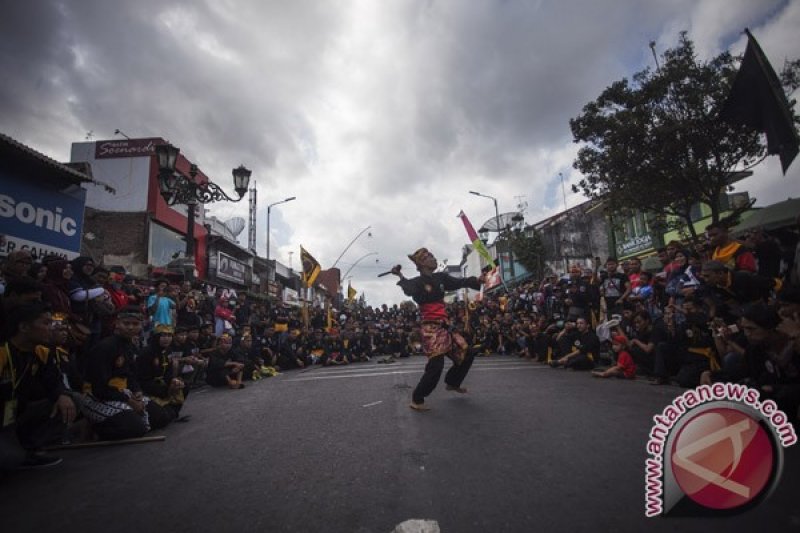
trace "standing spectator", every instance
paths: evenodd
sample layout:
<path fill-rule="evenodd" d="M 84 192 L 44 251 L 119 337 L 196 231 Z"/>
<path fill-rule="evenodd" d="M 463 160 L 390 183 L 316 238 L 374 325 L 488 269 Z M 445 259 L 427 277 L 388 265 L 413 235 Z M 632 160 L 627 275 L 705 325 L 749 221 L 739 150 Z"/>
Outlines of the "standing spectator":
<path fill-rule="evenodd" d="M 236 320 L 235 311 L 236 301 L 232 299 L 226 299 L 220 299 L 214 311 L 215 329 L 215 334 L 218 338 L 224 333 L 231 333 L 234 327 Z"/>
<path fill-rule="evenodd" d="M 154 326 L 163 325 L 173 327 L 172 312 L 176 305 L 174 301 L 167 295 L 168 282 L 162 279 L 157 281 L 155 293 L 147 299 L 147 311 Z"/>
<path fill-rule="evenodd" d="M 755 255 L 757 263 L 757 273 L 763 277 L 778 278 L 781 273 L 781 265 L 782 253 L 780 245 L 777 240 L 767 234 L 761 229 L 752 231 L 745 240 L 745 244 Z"/>
<path fill-rule="evenodd" d="M 606 271 L 601 273 L 600 284 L 601 295 L 605 298 L 607 313 L 608 315 L 619 314 L 621 313 L 622 302 L 628 297 L 631 291 L 630 282 L 628 278 L 623 274 L 618 272 L 618 263 L 615 257 L 609 257 L 606 262 Z"/>
<path fill-rule="evenodd" d="M 727 268 L 732 271 L 745 271 L 753 273 L 757 272 L 757 266 L 755 257 L 751 251 L 740 242 L 731 239 L 729 235 L 729 228 L 723 223 L 717 222 L 709 225 L 706 229 L 709 245 L 712 250 L 712 260 L 721 262 Z"/>
<path fill-rule="evenodd" d="M 631 289 L 634 290 L 638 288 L 642 285 L 641 279 L 641 260 L 635 256 L 628 261 L 628 265 L 627 274 Z"/>

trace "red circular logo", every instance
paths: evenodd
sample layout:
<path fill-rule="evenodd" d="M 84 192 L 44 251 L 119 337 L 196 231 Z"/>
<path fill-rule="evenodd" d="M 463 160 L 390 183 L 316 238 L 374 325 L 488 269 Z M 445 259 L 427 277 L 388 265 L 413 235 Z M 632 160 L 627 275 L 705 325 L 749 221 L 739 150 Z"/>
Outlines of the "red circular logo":
<path fill-rule="evenodd" d="M 756 419 L 741 411 L 729 408 L 711 408 L 693 417 L 681 428 L 672 445 L 671 463 L 675 479 L 683 492 L 695 502 L 705 507 L 715 509 L 731 509 L 744 505 L 758 497 L 769 483 L 775 460 L 773 448 L 769 435 Z"/>

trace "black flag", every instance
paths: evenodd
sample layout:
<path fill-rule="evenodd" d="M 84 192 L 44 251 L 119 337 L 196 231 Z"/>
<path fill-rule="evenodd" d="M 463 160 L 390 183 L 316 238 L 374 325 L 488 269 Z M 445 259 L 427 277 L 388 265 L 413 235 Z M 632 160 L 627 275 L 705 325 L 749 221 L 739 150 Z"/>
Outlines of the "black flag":
<path fill-rule="evenodd" d="M 780 155 L 783 173 L 785 173 L 800 149 L 800 140 L 793 121 L 793 115 L 777 75 L 756 40 L 749 31 L 745 29 L 748 39 L 746 51 L 727 100 L 723 106 L 720 117 L 728 123 L 745 125 L 753 129 L 766 134 L 768 155 Z"/>

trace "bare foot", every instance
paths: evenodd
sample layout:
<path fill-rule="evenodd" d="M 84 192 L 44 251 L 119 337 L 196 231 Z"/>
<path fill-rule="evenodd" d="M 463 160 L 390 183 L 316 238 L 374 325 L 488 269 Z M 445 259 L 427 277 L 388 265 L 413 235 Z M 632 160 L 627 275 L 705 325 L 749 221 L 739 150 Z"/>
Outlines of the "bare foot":
<path fill-rule="evenodd" d="M 450 391 L 454 391 L 460 393 L 460 394 L 464 394 L 468 392 L 466 388 L 460 387 L 455 387 L 447 385 L 446 390 Z"/>
<path fill-rule="evenodd" d="M 431 409 L 429 408 L 423 404 L 418 404 L 413 402 L 409 404 L 410 408 L 417 411 L 428 411 Z"/>

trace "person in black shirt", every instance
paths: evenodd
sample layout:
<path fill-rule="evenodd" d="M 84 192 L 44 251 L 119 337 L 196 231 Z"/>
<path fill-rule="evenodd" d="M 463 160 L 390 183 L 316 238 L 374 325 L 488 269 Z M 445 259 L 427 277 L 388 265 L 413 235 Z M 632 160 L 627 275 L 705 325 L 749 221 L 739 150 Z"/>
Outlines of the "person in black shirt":
<path fill-rule="evenodd" d="M 136 364 L 137 378 L 143 390 L 152 401 L 163 407 L 170 420 L 177 419 L 188 392 L 182 379 L 175 373 L 176 367 L 171 357 L 173 352 L 172 341 L 172 330 L 170 326 L 158 325 L 152 337 L 147 350 L 137 358 Z"/>
<path fill-rule="evenodd" d="M 244 385 L 242 381 L 244 367 L 244 363 L 235 360 L 235 355 L 232 351 L 233 339 L 229 334 L 225 333 L 219 337 L 219 341 L 217 347 L 210 355 L 210 359 L 207 371 L 207 383 L 212 386 L 217 387 L 222 387 L 227 386 L 232 389 L 243 389 Z"/>
<path fill-rule="evenodd" d="M 576 320 L 577 335 L 574 338 L 573 344 L 569 352 L 560 358 L 551 362 L 551 366 L 555 367 L 562 366 L 566 368 L 572 368 L 576 370 L 590 370 L 594 367 L 599 355 L 600 342 L 595 332 L 591 330 L 588 321 L 584 316 Z"/>
<path fill-rule="evenodd" d="M 651 375 L 654 374 L 656 346 L 664 340 L 664 333 L 663 328 L 655 326 L 652 322 L 650 315 L 647 311 L 640 311 L 634 314 L 633 319 L 634 330 L 633 335 L 629 340 L 629 350 L 638 368 Z"/>
<path fill-rule="evenodd" d="M 40 303 L 17 306 L 10 315 L 8 326 L 11 335 L 8 341 L 0 345 L 0 399 L 2 403 L 2 429 L 6 430 L 15 424 L 19 443 L 26 451 L 26 457 L 21 466 L 30 468 L 51 466 L 61 462 L 60 458 L 45 454 L 42 450 L 46 445 L 55 442 L 64 434 L 65 424 L 70 424 L 76 417 L 76 407 L 65 387 L 53 353 L 44 344 L 50 343 L 52 318 L 48 308 Z M 0 462 L 5 463 L 6 459 L 0 456 Z"/>
<path fill-rule="evenodd" d="M 134 341 L 140 334 L 144 317 L 138 307 L 126 307 L 117 314 L 115 334 L 97 343 L 91 350 L 86 372 L 86 378 L 91 387 L 91 393 L 84 398 L 80 406 L 82 414 L 94 424 L 93 429 L 102 440 L 114 440 L 141 437 L 152 428 L 158 429 L 169 423 L 170 419 L 161 406 L 149 401 L 144 394 L 136 376 L 135 361 L 138 349 Z"/>
<path fill-rule="evenodd" d="M 742 307 L 748 303 L 761 302 L 766 302 L 775 283 L 773 279 L 765 277 L 745 271 L 731 271 L 722 263 L 718 261 L 708 261 L 703 264 L 702 271 L 702 276 L 705 282 L 702 293 L 706 299 L 712 311 L 712 317 L 722 318 L 728 324 L 732 323 L 740 313 Z"/>

